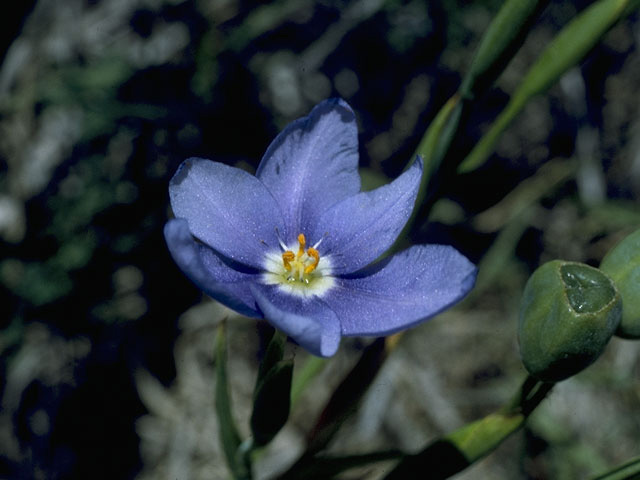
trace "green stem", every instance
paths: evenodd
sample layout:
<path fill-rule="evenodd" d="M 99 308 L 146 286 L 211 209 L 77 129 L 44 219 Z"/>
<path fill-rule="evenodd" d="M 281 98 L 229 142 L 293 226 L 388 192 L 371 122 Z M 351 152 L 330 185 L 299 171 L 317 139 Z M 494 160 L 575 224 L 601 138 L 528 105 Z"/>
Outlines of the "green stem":
<path fill-rule="evenodd" d="M 426 447 L 421 453 L 406 456 L 384 480 L 408 480 L 421 478 L 444 479 L 456 474 L 493 451 L 508 437 L 522 427 L 530 414 L 542 401 L 553 387 L 554 383 L 546 383 L 528 376 L 512 399 L 500 410 L 472 423 L 468 424 Z"/>
<path fill-rule="evenodd" d="M 502 409 L 478 421 L 472 423 L 446 436 L 445 439 L 453 443 L 464 456 L 467 461 L 471 464 L 482 458 L 494 450 L 509 436 L 521 428 L 530 414 L 542 401 L 553 386 L 553 383 L 544 383 L 528 375 L 517 394 Z"/>

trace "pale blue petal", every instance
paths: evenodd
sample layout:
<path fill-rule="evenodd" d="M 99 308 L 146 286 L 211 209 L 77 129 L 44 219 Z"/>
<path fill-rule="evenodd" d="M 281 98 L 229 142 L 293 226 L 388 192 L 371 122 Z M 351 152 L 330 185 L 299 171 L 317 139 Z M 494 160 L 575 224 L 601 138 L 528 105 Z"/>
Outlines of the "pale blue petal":
<path fill-rule="evenodd" d="M 412 247 L 394 256 L 384 266 L 377 266 L 377 271 L 354 278 L 336 278 L 336 286 L 322 298 L 336 314 L 340 320 L 343 335 L 356 336 L 378 336 L 390 334 L 417 324 L 439 313 L 462 299 L 473 287 L 476 275 L 476 268 L 472 263 L 452 247 L 440 245 L 421 245 Z"/>
<path fill-rule="evenodd" d="M 265 187 L 257 178 L 242 170 L 209 160 L 191 158 L 182 163 L 170 183 L 169 190 L 172 208 L 177 218 L 185 218 L 193 235 L 218 252 L 234 261 L 258 268 L 262 267 L 266 252 L 279 248 L 276 230 L 285 231 L 282 215 L 274 199 Z"/>
<path fill-rule="evenodd" d="M 249 287 L 251 283 L 257 280 L 258 274 L 238 271 L 228 266 L 208 247 L 198 243 L 192 238 L 186 219 L 175 219 L 169 221 L 164 228 L 165 238 L 171 254 L 175 262 L 191 281 L 205 293 L 230 308 L 244 315 L 252 317 L 262 317 L 256 308 L 255 301 Z"/>
<path fill-rule="evenodd" d="M 322 238 L 322 242 L 318 248 L 321 256 L 326 255 L 330 258 L 334 274 L 351 273 L 363 268 L 384 253 L 395 241 L 411 214 L 420 184 L 422 172 L 422 160 L 418 157 L 409 169 L 389 184 L 368 192 L 362 192 L 348 198 L 335 205 L 322 214 L 308 238 L 309 243 L 313 244 Z"/>
<path fill-rule="evenodd" d="M 338 348 L 340 341 L 340 324 L 335 314 L 316 297 L 304 298 L 290 295 L 279 291 L 277 286 L 270 286 L 258 284 L 252 284 L 251 289 L 258 305 L 264 316 L 272 325 L 285 333 L 300 345 L 312 354 L 324 357 L 328 357 L 334 355 Z"/>
<path fill-rule="evenodd" d="M 334 204 L 360 191 L 360 180 L 358 172 L 358 150 L 357 127 L 354 114 L 351 109 L 343 100 L 331 99 L 318 104 L 309 115 L 291 123 L 276 137 L 267 150 L 258 168 L 256 175 L 271 192 L 281 208 L 286 222 L 288 234 L 285 240 L 290 244 L 300 232 L 307 234 L 323 212 Z"/>

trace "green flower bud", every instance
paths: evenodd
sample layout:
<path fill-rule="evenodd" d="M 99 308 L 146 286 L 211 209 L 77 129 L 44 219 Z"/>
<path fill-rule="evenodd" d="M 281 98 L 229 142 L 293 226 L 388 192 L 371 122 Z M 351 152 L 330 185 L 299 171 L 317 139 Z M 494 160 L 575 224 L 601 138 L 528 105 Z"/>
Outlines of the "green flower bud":
<path fill-rule="evenodd" d="M 580 372 L 598 358 L 619 324 L 621 315 L 621 299 L 613 281 L 598 269 L 580 263 L 555 260 L 542 265 L 532 274 L 525 287 L 521 304 L 518 333 L 521 355 L 524 365 L 531 375 L 543 381 L 560 381 Z"/>
<path fill-rule="evenodd" d="M 600 265 L 600 269 L 611 277 L 614 281 L 623 301 L 622 319 L 615 334 L 621 337 L 640 339 L 640 228 L 624 239 L 605 256 Z"/>

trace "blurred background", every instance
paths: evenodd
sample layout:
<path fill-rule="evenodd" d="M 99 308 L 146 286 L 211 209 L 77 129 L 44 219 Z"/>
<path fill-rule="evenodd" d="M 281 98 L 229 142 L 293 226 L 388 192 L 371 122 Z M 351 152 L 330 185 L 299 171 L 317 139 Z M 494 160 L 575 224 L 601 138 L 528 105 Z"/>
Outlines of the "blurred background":
<path fill-rule="evenodd" d="M 357 114 L 363 182 L 368 189 L 388 181 L 402 170 L 436 112 L 456 90 L 500 1 L 352 0 L 24 0 L 3 13 L 0 57 L 0 479 L 126 478 L 179 480 L 227 478 L 213 410 L 213 340 L 219 319 L 229 316 L 230 372 L 238 423 L 246 431 L 263 326 L 229 312 L 197 291 L 172 262 L 161 234 L 169 215 L 167 184 L 180 162 L 190 156 L 210 158 L 253 171 L 270 141 L 290 120 L 306 114 L 320 100 L 337 95 L 347 100 Z M 504 404 L 524 378 L 516 340 L 517 305 L 527 276 L 540 264 L 555 257 L 597 265 L 609 248 L 640 225 L 640 51 L 640 21 L 636 13 L 613 28 L 579 68 L 572 69 L 545 95 L 533 101 L 501 139 L 494 156 L 481 170 L 463 176 L 443 175 L 433 193 L 430 220 L 414 232 L 413 241 L 452 244 L 481 267 L 477 287 L 465 303 L 406 334 L 381 371 L 354 418 L 345 425 L 332 446 L 333 452 L 354 453 L 393 446 L 415 452 L 433 439 Z M 584 478 L 637 455 L 640 442 L 640 343 L 613 338 L 603 357 L 586 371 L 558 385 L 526 426 L 489 457 L 456 478 L 562 479 Z M 502 77 L 478 102 L 451 158 L 459 162 L 481 136 L 544 46 L 588 1 L 556 1 L 546 9 Z M 272 478 L 302 451 L 305 435 L 332 390 L 357 359 L 364 341 L 349 338 L 304 395 L 289 424 L 258 463 L 257 478 Z M 376 465 L 343 478 L 378 479 L 389 466 Z M 305 364 L 306 353 L 293 347 L 297 365 Z"/>

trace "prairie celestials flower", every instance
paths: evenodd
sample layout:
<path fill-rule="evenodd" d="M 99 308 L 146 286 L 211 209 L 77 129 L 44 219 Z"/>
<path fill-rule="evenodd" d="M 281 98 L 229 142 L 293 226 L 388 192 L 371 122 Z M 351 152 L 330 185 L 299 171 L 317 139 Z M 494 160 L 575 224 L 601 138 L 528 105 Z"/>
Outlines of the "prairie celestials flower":
<path fill-rule="evenodd" d="M 357 127 L 353 112 L 343 100 L 331 99 L 318 104 L 310 114 L 289 124 L 269 146 L 254 176 L 242 170 L 208 160 L 193 158 L 184 161 L 170 182 L 170 200 L 176 218 L 166 224 L 164 232 L 172 256 L 184 273 L 205 293 L 241 314 L 266 319 L 312 353 L 329 357 L 336 352 L 341 336 L 381 336 L 405 329 L 435 315 L 463 298 L 474 284 L 476 268 L 452 247 L 440 245 L 418 245 L 377 263 L 371 264 L 392 245 L 410 216 L 420 184 L 422 164 L 420 157 L 401 175 L 389 184 L 368 192 L 361 192 L 358 165 Z"/>

